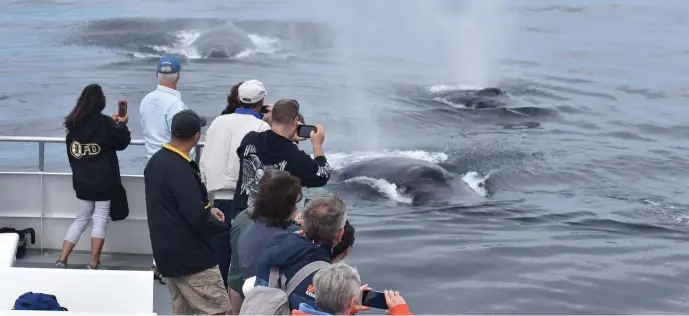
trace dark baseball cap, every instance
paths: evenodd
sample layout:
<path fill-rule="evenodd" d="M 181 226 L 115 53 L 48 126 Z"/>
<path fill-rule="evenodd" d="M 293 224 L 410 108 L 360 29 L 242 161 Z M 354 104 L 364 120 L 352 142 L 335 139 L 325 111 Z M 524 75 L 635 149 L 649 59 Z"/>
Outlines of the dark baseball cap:
<path fill-rule="evenodd" d="M 207 122 L 205 118 L 200 116 L 192 110 L 188 109 L 179 112 L 173 116 L 171 124 L 171 132 L 172 136 L 180 138 L 189 138 L 200 132 L 202 127 L 206 126 Z"/>

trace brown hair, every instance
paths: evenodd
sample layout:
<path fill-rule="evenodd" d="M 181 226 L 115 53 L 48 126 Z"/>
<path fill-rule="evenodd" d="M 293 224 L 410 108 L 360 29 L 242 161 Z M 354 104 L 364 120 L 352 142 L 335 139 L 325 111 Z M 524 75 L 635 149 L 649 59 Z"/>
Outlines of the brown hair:
<path fill-rule="evenodd" d="M 221 115 L 234 113 L 237 108 L 241 107 L 241 106 L 238 101 L 238 89 L 241 84 L 245 82 L 243 81 L 240 82 L 236 84 L 237 85 L 232 86 L 230 94 L 227 97 L 227 105 L 225 109 L 221 112 Z"/>
<path fill-rule="evenodd" d="M 266 221 L 268 226 L 276 227 L 280 227 L 284 225 L 295 211 L 296 205 L 302 196 L 302 187 L 299 179 L 286 172 L 281 172 L 274 175 L 260 184 L 253 211 L 251 217 L 253 220 L 262 219 Z"/>
<path fill-rule="evenodd" d="M 295 118 L 299 116 L 300 105 L 296 100 L 286 99 L 282 99 L 274 103 L 272 111 L 272 122 L 282 124 L 291 124 Z"/>
<path fill-rule="evenodd" d="M 84 88 L 75 106 L 65 119 L 64 122 L 64 126 L 68 131 L 76 128 L 88 117 L 94 114 L 102 112 L 106 105 L 106 101 L 105 96 L 100 85 L 96 84 L 90 84 Z"/>

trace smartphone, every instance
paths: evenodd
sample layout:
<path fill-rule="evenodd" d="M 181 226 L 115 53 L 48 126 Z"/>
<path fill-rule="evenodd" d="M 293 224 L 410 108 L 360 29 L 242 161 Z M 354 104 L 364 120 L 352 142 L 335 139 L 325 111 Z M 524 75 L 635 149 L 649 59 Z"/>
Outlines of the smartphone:
<path fill-rule="evenodd" d="M 302 138 L 310 138 L 311 131 L 316 132 L 317 129 L 316 126 L 310 125 L 305 125 L 301 124 L 303 125 L 299 125 L 297 129 L 297 136 L 301 137 Z"/>
<path fill-rule="evenodd" d="M 388 309 L 387 302 L 386 304 L 385 294 L 382 292 L 370 290 L 364 290 L 362 293 L 362 305 L 373 308 L 380 309 Z"/>
<path fill-rule="evenodd" d="M 127 116 L 128 109 L 127 106 L 128 105 L 126 100 L 122 100 L 118 101 L 118 115 L 119 117 L 123 117 Z"/>

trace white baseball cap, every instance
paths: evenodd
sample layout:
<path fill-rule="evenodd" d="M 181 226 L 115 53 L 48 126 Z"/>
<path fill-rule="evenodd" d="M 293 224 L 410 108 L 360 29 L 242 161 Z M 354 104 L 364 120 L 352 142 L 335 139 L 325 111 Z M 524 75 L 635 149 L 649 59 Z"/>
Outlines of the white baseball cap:
<path fill-rule="evenodd" d="M 266 92 L 263 83 L 257 80 L 249 80 L 244 82 L 239 86 L 238 91 L 238 96 L 241 103 L 247 104 L 251 104 L 256 103 L 264 99 Z"/>

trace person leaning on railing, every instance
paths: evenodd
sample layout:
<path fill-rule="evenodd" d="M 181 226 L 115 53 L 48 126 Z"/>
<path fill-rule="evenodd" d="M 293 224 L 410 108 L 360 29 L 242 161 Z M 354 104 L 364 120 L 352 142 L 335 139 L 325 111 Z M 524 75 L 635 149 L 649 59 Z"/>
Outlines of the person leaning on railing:
<path fill-rule="evenodd" d="M 321 269 L 313 276 L 315 296 L 315 307 L 305 303 L 300 304 L 298 309 L 292 310 L 292 315 L 353 315 L 360 311 L 367 310 L 370 308 L 358 304 L 363 290 L 370 290 L 367 285 L 361 285 L 360 277 L 358 272 L 355 268 L 343 263 L 336 263 L 327 267 Z M 412 315 L 404 298 L 396 291 L 385 290 L 384 293 L 388 308 L 387 315 Z"/>
<path fill-rule="evenodd" d="M 69 255 L 88 225 L 92 222 L 91 245 L 91 257 L 87 269 L 101 269 L 100 256 L 105 240 L 107 224 L 111 216 L 116 220 L 125 218 L 127 214 L 110 214 L 114 211 L 123 211 L 119 202 L 126 202 L 126 194 L 121 184 L 120 171 L 116 152 L 126 149 L 131 141 L 130 132 L 127 127 L 128 117 L 108 116 L 101 113 L 106 105 L 106 99 L 101 87 L 95 83 L 85 87 L 74 108 L 65 119 L 64 124 L 67 131 L 66 140 L 66 147 L 72 174 L 73 187 L 78 201 L 78 207 L 75 218 L 67 231 L 59 259 L 55 263 L 54 268 L 66 268 Z"/>

